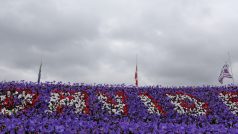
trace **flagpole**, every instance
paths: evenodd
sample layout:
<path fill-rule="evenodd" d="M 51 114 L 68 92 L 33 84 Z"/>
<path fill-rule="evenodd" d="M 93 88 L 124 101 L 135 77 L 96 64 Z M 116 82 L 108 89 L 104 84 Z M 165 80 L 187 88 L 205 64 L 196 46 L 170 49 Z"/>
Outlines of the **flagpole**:
<path fill-rule="evenodd" d="M 138 57 L 136 53 L 136 55 L 136 66 L 137 64 Z"/>
<path fill-rule="evenodd" d="M 222 82 L 220 82 L 220 77 L 221 77 L 223 71 L 223 67 L 221 70 L 221 72 L 219 78 L 219 79 L 218 79 L 221 85 L 224 83 Z"/>
<path fill-rule="evenodd" d="M 228 59 L 229 57 L 228 61 L 230 65 L 231 69 L 232 78 L 233 82 L 233 84 L 235 84 L 234 80 L 235 82 L 233 73 L 232 68 L 232 64 L 231 59 L 230 52 L 228 52 Z"/>
<path fill-rule="evenodd" d="M 38 82 L 37 80 L 38 84 L 40 84 L 41 74 L 42 63 L 42 59 L 41 57 L 40 69 L 39 67 L 38 78 Z"/>
<path fill-rule="evenodd" d="M 136 66 L 135 79 L 135 84 L 137 88 L 138 86 L 138 69 L 137 65 L 138 61 L 138 57 L 136 53 Z"/>

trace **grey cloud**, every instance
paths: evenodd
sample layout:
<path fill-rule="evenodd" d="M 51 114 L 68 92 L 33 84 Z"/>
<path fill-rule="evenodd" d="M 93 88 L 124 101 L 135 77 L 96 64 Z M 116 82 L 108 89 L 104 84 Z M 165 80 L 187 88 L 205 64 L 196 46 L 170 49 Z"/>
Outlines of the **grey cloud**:
<path fill-rule="evenodd" d="M 69 1 L 47 0 L 39 1 L 23 0 L 19 1 L 15 0 L 10 1 L 4 0 L 0 2 L 0 64 L 1 80 L 30 80 L 35 81 L 41 57 L 43 58 L 42 81 L 52 81 L 54 80 L 67 82 L 108 83 L 119 83 L 134 84 L 135 59 L 135 55 L 138 54 L 139 78 L 141 85 L 154 85 L 158 84 L 167 85 L 187 85 L 218 84 L 217 79 L 220 70 L 222 66 L 227 59 L 227 52 L 231 51 L 235 78 L 238 70 L 234 68 L 238 66 L 238 55 L 235 50 L 238 48 L 237 43 L 237 25 L 238 18 L 235 0 L 225 2 L 220 0 L 212 1 L 169 0 L 149 1 L 128 1 L 124 0 L 120 1 L 87 1 L 75 0 Z"/>

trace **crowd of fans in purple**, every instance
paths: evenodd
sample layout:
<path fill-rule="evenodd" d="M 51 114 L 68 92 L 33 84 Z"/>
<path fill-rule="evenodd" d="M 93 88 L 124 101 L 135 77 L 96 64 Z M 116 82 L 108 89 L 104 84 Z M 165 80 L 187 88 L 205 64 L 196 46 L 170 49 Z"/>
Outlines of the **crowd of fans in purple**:
<path fill-rule="evenodd" d="M 100 85 L 89 85 L 76 83 L 72 84 L 68 83 L 68 84 L 49 82 L 39 84 L 31 82 L 0 82 L 0 96 L 7 95 L 7 91 L 24 90 L 38 95 L 37 101 L 26 109 L 10 114 L 5 114 L 1 111 L 0 118 L 0 132 L 5 133 L 129 133 L 209 133 L 238 133 L 238 119 L 237 114 L 232 113 L 227 105 L 225 105 L 221 98 L 218 97 L 221 92 L 231 92 L 237 94 L 238 90 L 237 86 L 225 86 L 181 87 L 165 87 L 155 86 L 139 87 L 120 85 L 108 85 L 104 84 Z M 48 112 L 51 95 L 51 91 L 56 90 L 64 92 L 85 92 L 88 94 L 89 104 L 89 113 L 85 114 L 74 113 L 75 109 L 73 106 L 65 106 L 61 112 Z M 192 95 L 195 97 L 208 104 L 209 113 L 205 115 L 200 115 L 196 116 L 192 115 L 179 113 L 175 110 L 175 106 L 171 103 L 171 99 L 166 94 L 174 93 L 181 92 Z M 126 100 L 125 102 L 128 106 L 128 113 L 120 115 L 109 113 L 107 109 L 102 109 L 102 103 L 99 102 L 97 94 L 99 92 L 104 92 L 113 98 L 113 97 L 117 91 L 124 92 L 126 96 Z M 138 96 L 142 92 L 151 95 L 163 109 L 166 113 L 161 115 L 149 113 L 146 107 Z M 21 100 L 17 98 L 14 98 L 14 106 L 20 105 Z M 1 110 L 7 106 L 2 100 L 0 107 Z M 8 107 L 6 108 L 11 109 L 13 107 Z"/>

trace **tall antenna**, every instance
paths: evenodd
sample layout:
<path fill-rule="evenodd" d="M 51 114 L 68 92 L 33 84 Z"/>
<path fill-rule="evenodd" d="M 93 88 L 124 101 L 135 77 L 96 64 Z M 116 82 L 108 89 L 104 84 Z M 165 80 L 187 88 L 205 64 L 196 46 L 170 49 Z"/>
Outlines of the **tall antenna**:
<path fill-rule="evenodd" d="M 233 73 L 232 68 L 232 64 L 231 59 L 230 52 L 228 52 L 228 61 L 230 65 L 232 77 L 233 83 L 234 85 L 234 80 L 235 82 Z"/>

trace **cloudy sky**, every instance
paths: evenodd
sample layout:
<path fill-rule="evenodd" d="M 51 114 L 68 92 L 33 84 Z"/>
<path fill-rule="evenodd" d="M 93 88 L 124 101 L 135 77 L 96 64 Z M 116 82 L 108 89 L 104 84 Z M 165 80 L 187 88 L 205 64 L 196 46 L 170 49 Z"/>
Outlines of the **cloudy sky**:
<path fill-rule="evenodd" d="M 209 85 L 219 84 L 217 80 L 222 66 L 228 58 L 227 52 L 230 52 L 234 76 L 238 81 L 238 15 L 237 0 L 123 0 L 44 0 L 0 0 L 0 81 L 5 80 L 9 81 L 14 80 L 19 80 L 36 81 L 41 57 L 43 58 L 42 77 L 42 81 L 84 82 L 85 83 L 134 84 L 134 78 L 136 54 L 138 55 L 139 85 Z"/>

